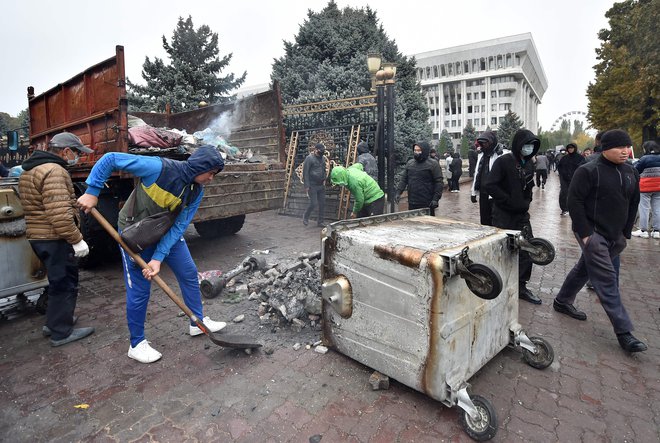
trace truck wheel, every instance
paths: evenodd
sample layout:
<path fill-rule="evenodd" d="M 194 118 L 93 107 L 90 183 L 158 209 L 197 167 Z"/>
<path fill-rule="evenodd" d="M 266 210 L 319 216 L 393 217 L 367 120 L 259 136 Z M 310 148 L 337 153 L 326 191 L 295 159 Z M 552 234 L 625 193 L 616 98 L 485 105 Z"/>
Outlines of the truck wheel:
<path fill-rule="evenodd" d="M 476 263 L 473 263 L 466 267 L 476 278 L 470 276 L 464 277 L 467 285 L 471 292 L 472 292 L 480 298 L 488 300 L 496 298 L 502 290 L 503 286 L 502 280 L 498 272 L 490 266 Z"/>
<path fill-rule="evenodd" d="M 530 258 L 534 264 L 544 266 L 550 264 L 554 260 L 555 256 L 555 249 L 552 243 L 542 238 L 533 238 L 528 240 L 531 245 L 534 246 L 535 250 L 534 252 L 529 252 Z"/>
<path fill-rule="evenodd" d="M 464 411 L 460 417 L 460 424 L 469 437 L 476 441 L 486 441 L 492 439 L 495 435 L 497 431 L 497 419 L 495 410 L 490 402 L 481 396 L 476 395 L 471 397 L 473 403 L 479 414 L 479 416 L 476 420 L 472 419 L 468 413 Z"/>
<path fill-rule="evenodd" d="M 201 237 L 208 238 L 213 238 L 235 234 L 242 228 L 245 220 L 245 215 L 240 215 L 231 217 L 223 219 L 198 222 L 193 225 Z"/>
<path fill-rule="evenodd" d="M 554 360 L 554 351 L 550 344 L 542 338 L 538 337 L 529 337 L 531 341 L 535 344 L 537 351 L 534 353 L 524 348 L 522 350 L 523 357 L 526 363 L 532 367 L 538 369 L 544 369 L 551 365 Z"/>

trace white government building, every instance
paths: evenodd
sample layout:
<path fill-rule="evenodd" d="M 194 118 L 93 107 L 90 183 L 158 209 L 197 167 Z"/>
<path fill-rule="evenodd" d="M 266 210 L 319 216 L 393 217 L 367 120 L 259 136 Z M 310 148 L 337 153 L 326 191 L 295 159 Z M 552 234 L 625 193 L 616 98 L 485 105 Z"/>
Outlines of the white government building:
<path fill-rule="evenodd" d="M 516 113 L 522 120 L 525 127 L 535 132 L 538 130 L 537 109 L 548 85 L 531 33 L 526 33 L 417 54 L 417 77 L 427 101 L 430 112 L 429 120 L 433 128 L 433 139 L 438 140 L 441 132 L 446 129 L 453 138 L 455 146 L 459 143 L 464 127 L 470 122 L 479 133 L 489 128 L 496 131 L 502 118 L 510 110 Z"/>

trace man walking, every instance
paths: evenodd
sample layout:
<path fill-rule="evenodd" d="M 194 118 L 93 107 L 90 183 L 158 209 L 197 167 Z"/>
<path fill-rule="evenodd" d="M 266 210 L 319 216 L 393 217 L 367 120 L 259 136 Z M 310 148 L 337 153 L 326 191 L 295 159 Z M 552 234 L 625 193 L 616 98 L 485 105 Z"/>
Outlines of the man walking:
<path fill-rule="evenodd" d="M 492 200 L 482 185 L 485 183 L 496 159 L 502 154 L 497 148 L 497 139 L 495 133 L 491 131 L 485 131 L 477 138 L 477 142 L 481 148 L 481 153 L 479 153 L 477 160 L 475 177 L 472 183 L 471 194 L 471 199 L 472 203 L 477 203 L 477 195 L 479 195 L 480 221 L 481 225 L 487 225 L 492 226 Z"/>
<path fill-rule="evenodd" d="M 568 211 L 567 204 L 567 199 L 568 191 L 573 175 L 578 167 L 586 162 L 585 158 L 579 154 L 576 143 L 569 143 L 566 148 L 566 153 L 559 161 L 557 165 L 557 170 L 559 174 L 560 182 L 560 186 L 559 203 L 561 211 L 561 215 L 566 215 Z"/>
<path fill-rule="evenodd" d="M 536 161 L 535 165 L 536 181 L 536 186 L 544 189 L 547 180 L 548 172 L 548 160 L 547 156 L 542 154 L 535 157 Z"/>
<path fill-rule="evenodd" d="M 357 162 L 363 165 L 363 171 L 376 181 L 378 180 L 378 169 L 377 162 L 376 158 L 372 155 L 366 142 L 362 141 L 357 146 L 357 154 L 358 152 Z"/>
<path fill-rule="evenodd" d="M 532 192 L 534 184 L 534 167 L 531 160 L 538 151 L 540 146 L 540 141 L 530 130 L 520 129 L 513 136 L 510 152 L 499 157 L 494 163 L 484 185 L 484 189 L 492 198 L 493 203 L 492 214 L 492 226 L 505 229 L 525 230 L 530 237 L 533 235 L 528 211 L 532 198 Z M 534 304 L 541 304 L 541 299 L 527 288 L 526 284 L 530 280 L 533 264 L 528 252 L 521 250 L 519 254 L 519 298 Z"/>
<path fill-rule="evenodd" d="M 438 202 L 442 196 L 443 186 L 443 177 L 442 170 L 438 161 L 429 158 L 431 148 L 428 142 L 417 142 L 413 148 L 413 159 L 409 160 L 404 168 L 399 186 L 398 186 L 395 201 L 398 202 L 403 191 L 408 188 L 408 205 L 409 209 L 430 208 L 430 213 L 433 217 L 435 214 L 434 210 L 438 207 Z"/>
<path fill-rule="evenodd" d="M 314 148 L 314 151 L 309 154 L 305 159 L 303 165 L 303 181 L 306 192 L 309 198 L 309 203 L 303 217 L 303 223 L 306 227 L 309 222 L 309 218 L 314 208 L 318 207 L 317 227 L 324 227 L 325 187 L 326 174 L 325 153 L 325 146 L 321 143 L 317 143 Z"/>
<path fill-rule="evenodd" d="M 628 352 L 646 351 L 647 346 L 632 335 L 633 325 L 623 305 L 619 288 L 619 276 L 615 260 L 626 246 L 626 238 L 630 239 L 640 197 L 639 176 L 636 170 L 626 162 L 633 142 L 624 130 L 615 129 L 606 132 L 601 139 L 602 154 L 598 159 L 578 168 L 571 183 L 568 194 L 568 205 L 574 234 L 582 251 L 580 259 L 569 273 L 553 304 L 555 310 L 578 320 L 586 320 L 586 314 L 575 307 L 574 303 L 578 292 L 589 279 L 614 329 L 620 346 Z"/>
<path fill-rule="evenodd" d="M 49 285 L 46 327 L 43 328 L 43 335 L 51 337 L 51 346 L 60 346 L 87 337 L 95 331 L 93 327 L 74 328 L 79 275 L 77 257 L 85 257 L 90 251 L 80 231 L 80 218 L 71 177 L 64 167 L 76 164 L 80 152 L 92 154 L 93 150 L 83 145 L 78 137 L 70 133 L 62 133 L 54 136 L 48 144 L 47 151 L 36 150 L 22 165 L 24 170 L 19 180 L 19 190 L 27 227 L 27 237 L 34 252 L 46 267 Z"/>

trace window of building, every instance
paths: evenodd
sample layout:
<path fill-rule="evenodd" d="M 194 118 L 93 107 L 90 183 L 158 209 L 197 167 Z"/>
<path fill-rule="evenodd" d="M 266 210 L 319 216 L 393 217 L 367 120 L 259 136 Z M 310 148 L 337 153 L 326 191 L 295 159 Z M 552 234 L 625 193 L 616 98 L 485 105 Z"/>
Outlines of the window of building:
<path fill-rule="evenodd" d="M 476 59 L 472 59 L 472 72 L 476 72 L 477 70 L 477 61 Z"/>
<path fill-rule="evenodd" d="M 496 125 L 497 123 L 497 118 L 495 117 L 491 117 L 491 125 Z"/>
<path fill-rule="evenodd" d="M 492 91 L 491 92 L 491 98 L 496 98 L 497 96 L 497 92 L 498 91 L 494 90 Z"/>
<path fill-rule="evenodd" d="M 467 111 L 468 113 L 472 113 L 473 112 L 472 109 L 473 109 L 471 105 L 468 105 L 467 107 Z"/>
<path fill-rule="evenodd" d="M 453 66 L 452 64 L 449 64 L 447 65 L 448 75 L 453 75 Z"/>
<path fill-rule="evenodd" d="M 512 59 L 511 54 L 507 54 L 506 59 L 506 66 L 507 68 L 512 67 Z"/>
<path fill-rule="evenodd" d="M 458 127 L 462 127 L 462 121 L 460 118 L 458 121 Z"/>
<path fill-rule="evenodd" d="M 481 94 L 481 98 L 482 100 L 485 99 L 485 91 L 482 91 Z"/>
<path fill-rule="evenodd" d="M 480 61 L 480 70 L 483 71 L 486 69 L 486 63 L 484 58 L 481 58 Z"/>
<path fill-rule="evenodd" d="M 515 57 L 515 66 L 520 66 L 520 58 L 517 54 Z"/>
<path fill-rule="evenodd" d="M 466 61 L 464 61 L 464 73 L 468 73 L 469 71 L 469 63 L 466 59 Z"/>
<path fill-rule="evenodd" d="M 437 78 L 438 76 L 438 66 L 436 65 L 434 66 L 433 67 L 433 74 L 434 78 Z"/>
<path fill-rule="evenodd" d="M 456 120 L 452 120 L 451 122 L 451 126 L 454 127 L 456 127 Z"/>
<path fill-rule="evenodd" d="M 441 76 L 446 76 L 446 74 L 445 65 L 442 65 L 440 66 Z"/>
<path fill-rule="evenodd" d="M 462 73 L 461 64 L 462 63 L 456 62 L 455 65 L 456 73 L 457 75 Z"/>
<path fill-rule="evenodd" d="M 489 65 L 489 70 L 491 70 L 495 69 L 495 63 L 493 57 L 489 57 L 488 62 L 489 62 L 488 67 Z"/>
<path fill-rule="evenodd" d="M 426 67 L 426 77 L 427 79 L 430 78 L 431 73 L 431 69 L 430 67 Z"/>
<path fill-rule="evenodd" d="M 434 117 L 435 115 L 435 110 L 433 109 L 431 109 L 430 112 L 431 117 Z"/>
<path fill-rule="evenodd" d="M 472 93 L 468 92 L 466 95 L 466 99 L 469 100 L 473 99 L 472 98 Z"/>
<path fill-rule="evenodd" d="M 503 64 L 502 57 L 500 54 L 498 57 L 497 55 L 497 67 L 498 69 L 502 69 L 503 68 Z"/>
<path fill-rule="evenodd" d="M 491 107 L 491 111 L 496 111 L 497 109 L 497 104 L 492 104 Z"/>
<path fill-rule="evenodd" d="M 470 125 L 472 125 L 472 119 L 467 119 L 467 123 L 468 127 Z"/>
<path fill-rule="evenodd" d="M 449 122 L 450 121 L 446 120 L 444 122 L 444 127 L 449 127 Z"/>
<path fill-rule="evenodd" d="M 511 104 L 509 103 L 499 104 L 499 110 L 502 111 L 507 111 L 511 109 Z"/>
<path fill-rule="evenodd" d="M 482 118 L 481 121 L 481 125 L 484 126 L 485 126 L 485 118 Z"/>

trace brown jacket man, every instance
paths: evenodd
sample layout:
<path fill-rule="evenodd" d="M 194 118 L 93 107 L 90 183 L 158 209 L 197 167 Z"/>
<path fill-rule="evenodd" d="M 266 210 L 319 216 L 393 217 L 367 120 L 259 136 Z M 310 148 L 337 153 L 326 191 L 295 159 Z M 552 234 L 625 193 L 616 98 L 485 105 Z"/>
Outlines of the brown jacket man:
<path fill-rule="evenodd" d="M 78 289 L 78 265 L 76 257 L 84 257 L 89 253 L 89 249 L 79 229 L 80 221 L 75 195 L 71 179 L 65 167 L 76 162 L 78 158 L 78 152 L 91 153 L 91 149 L 83 145 L 76 135 L 63 133 L 55 135 L 48 145 L 48 151 L 35 151 L 22 165 L 24 171 L 19 180 L 19 191 L 24 211 L 27 228 L 27 237 L 34 252 L 44 264 L 48 272 L 49 290 L 49 297 L 47 309 L 47 324 L 43 329 L 44 336 L 51 336 L 51 346 L 59 346 L 83 338 L 94 332 L 94 328 L 73 328 L 75 321 L 74 314 Z"/>

